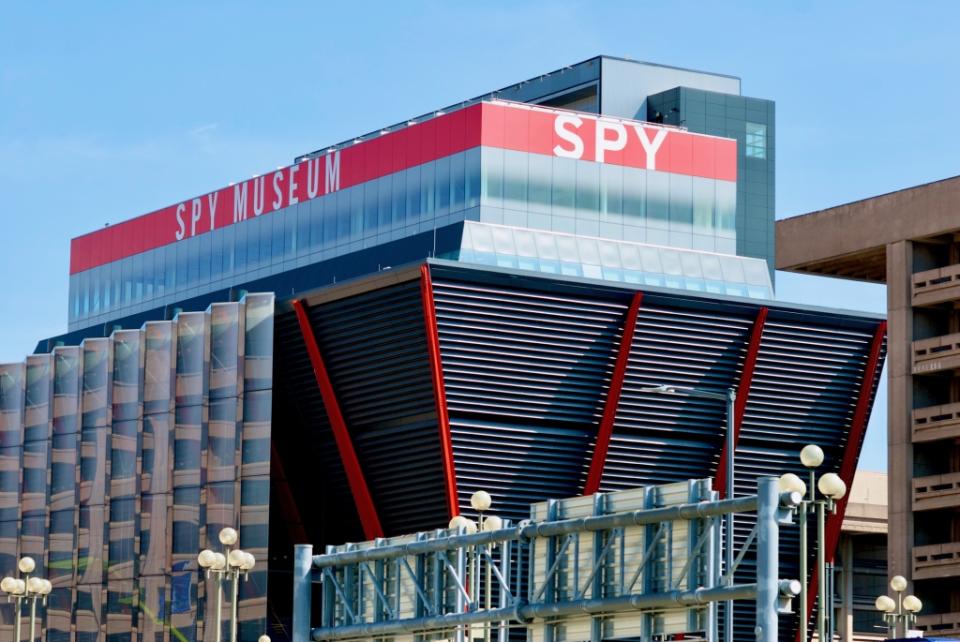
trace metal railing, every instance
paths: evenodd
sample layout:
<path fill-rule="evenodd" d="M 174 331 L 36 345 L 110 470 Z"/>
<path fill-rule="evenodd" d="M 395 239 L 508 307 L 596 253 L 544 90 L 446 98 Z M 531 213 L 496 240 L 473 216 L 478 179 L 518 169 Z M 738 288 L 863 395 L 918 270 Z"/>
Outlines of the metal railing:
<path fill-rule="evenodd" d="M 692 502 L 599 515 L 603 494 L 577 500 L 594 502 L 594 515 L 556 520 L 548 502 L 547 520 L 522 522 L 472 534 L 442 530 L 363 545 L 328 547 L 328 554 L 314 556 L 310 545 L 297 545 L 294 562 L 293 641 L 356 640 L 403 636 L 450 636 L 458 642 L 476 639 L 506 641 L 510 626 L 537 628 L 535 638 L 547 642 L 624 637 L 609 628 L 624 613 L 638 629 L 628 636 L 646 640 L 665 633 L 664 622 L 674 622 L 693 639 L 717 640 L 717 601 L 756 599 L 757 642 L 776 641 L 778 612 L 789 612 L 790 598 L 799 592 L 799 582 L 778 579 L 779 524 L 788 523 L 801 498 L 798 493 L 779 493 L 776 478 L 763 478 L 755 495 L 717 501 L 707 481 L 690 482 Z M 756 513 L 756 526 L 726 576 L 720 573 L 721 519 L 732 513 Z M 756 546 L 756 574 L 754 582 L 735 584 L 726 582 L 752 545 Z M 312 628 L 310 616 L 313 584 L 322 584 L 322 613 L 320 627 Z"/>

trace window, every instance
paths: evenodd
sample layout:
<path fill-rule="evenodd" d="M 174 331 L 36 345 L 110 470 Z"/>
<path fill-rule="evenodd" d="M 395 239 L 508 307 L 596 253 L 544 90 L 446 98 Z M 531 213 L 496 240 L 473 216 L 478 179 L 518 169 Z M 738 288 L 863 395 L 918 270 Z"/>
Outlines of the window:
<path fill-rule="evenodd" d="M 749 158 L 766 159 L 766 125 L 746 122 L 746 156 Z"/>

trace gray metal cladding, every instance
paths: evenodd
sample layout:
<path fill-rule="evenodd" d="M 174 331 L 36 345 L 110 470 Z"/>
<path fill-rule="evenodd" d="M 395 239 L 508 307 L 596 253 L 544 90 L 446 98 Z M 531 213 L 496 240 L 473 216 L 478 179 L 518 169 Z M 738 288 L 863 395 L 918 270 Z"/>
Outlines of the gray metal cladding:
<path fill-rule="evenodd" d="M 353 434 L 375 427 L 387 425 L 435 411 L 429 367 L 421 301 L 418 280 L 310 307 L 311 321 L 347 424 Z"/>
<path fill-rule="evenodd" d="M 448 405 L 451 414 L 471 414 L 524 423 L 574 424 L 583 432 L 596 422 L 602 410 L 605 390 L 611 375 L 628 302 L 566 293 L 556 293 L 434 279 L 434 289 Z"/>
<path fill-rule="evenodd" d="M 414 280 L 348 297 L 308 306 L 308 315 L 383 529 L 389 535 L 446 526 L 447 519 L 439 435 L 427 349 L 419 282 Z M 298 325 L 293 315 L 286 315 L 282 327 L 287 376 L 297 390 L 292 396 L 311 432 L 319 441 L 325 466 L 332 474 L 332 493 L 351 495 Z M 345 512 L 355 512 L 350 501 Z"/>
<path fill-rule="evenodd" d="M 374 498 L 385 534 L 409 533 L 447 526 L 447 510 L 443 495 L 444 481 L 436 417 L 431 417 L 427 420 L 369 429 L 355 436 L 354 442 Z"/>
<path fill-rule="evenodd" d="M 345 471 L 332 434 L 310 361 L 296 317 L 289 313 L 276 315 L 277 355 L 277 394 L 280 402 L 274 405 L 274 421 L 277 426 L 283 425 L 287 429 L 274 431 L 273 445 L 282 464 L 289 486 L 308 532 L 322 534 L 323 540 L 342 541 L 355 541 L 362 538 L 363 534 L 355 509 Z M 322 489 L 320 496 L 321 511 L 306 509 L 316 503 L 317 489 Z M 340 516 L 335 520 L 321 518 L 317 512 Z"/>
<path fill-rule="evenodd" d="M 644 484 L 659 484 L 708 476 L 715 473 L 724 436 L 726 404 L 721 401 L 684 396 L 643 392 L 644 388 L 661 384 L 693 387 L 722 394 L 739 380 L 750 332 L 756 315 L 753 310 L 698 309 L 685 307 L 649 297 L 640 308 L 600 490 L 618 490 Z"/>
<path fill-rule="evenodd" d="M 525 519 L 529 514 L 529 505 L 546 497 L 569 497 L 580 493 L 592 440 L 589 430 L 527 425 L 475 420 L 454 415 L 450 420 L 460 507 L 470 512 L 470 496 L 477 490 L 485 490 L 492 495 L 496 515 L 515 520 Z"/>
<path fill-rule="evenodd" d="M 433 283 L 460 506 L 469 507 L 469 496 L 480 488 L 491 493 L 499 515 L 519 520 L 528 516 L 529 504 L 550 497 L 565 497 L 581 492 L 588 459 L 616 356 L 628 302 L 592 298 L 583 294 L 536 291 L 434 278 Z"/>

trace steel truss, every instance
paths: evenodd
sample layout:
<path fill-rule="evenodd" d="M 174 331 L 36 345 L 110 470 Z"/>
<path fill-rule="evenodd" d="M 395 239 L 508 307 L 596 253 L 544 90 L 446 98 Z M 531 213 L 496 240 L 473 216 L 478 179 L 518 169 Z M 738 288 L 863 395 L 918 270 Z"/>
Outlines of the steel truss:
<path fill-rule="evenodd" d="M 756 599 L 757 642 L 776 642 L 778 612 L 789 612 L 790 598 L 799 591 L 798 583 L 777 578 L 779 524 L 788 523 L 800 497 L 796 494 L 779 494 L 775 477 L 760 479 L 757 495 L 718 501 L 707 480 L 689 481 L 687 503 L 604 514 L 605 494 L 592 495 L 592 515 L 558 520 L 557 501 L 546 503 L 546 520 L 505 524 L 502 529 L 471 534 L 442 530 L 358 545 L 329 547 L 324 555 L 314 556 L 309 544 L 295 547 L 293 642 L 406 638 L 416 642 L 444 638 L 506 642 L 510 626 L 526 626 L 532 640 L 542 642 L 608 639 L 630 629 L 629 637 L 648 640 L 682 630 L 688 639 L 717 640 L 717 603 L 725 600 Z M 723 515 L 756 512 L 756 525 L 730 568 L 721 576 L 720 559 Z M 734 585 L 729 579 L 754 541 L 757 552 L 756 581 Z M 310 628 L 312 586 L 321 582 L 322 614 L 319 628 Z M 647 488 L 643 506 L 651 506 L 657 487 Z"/>

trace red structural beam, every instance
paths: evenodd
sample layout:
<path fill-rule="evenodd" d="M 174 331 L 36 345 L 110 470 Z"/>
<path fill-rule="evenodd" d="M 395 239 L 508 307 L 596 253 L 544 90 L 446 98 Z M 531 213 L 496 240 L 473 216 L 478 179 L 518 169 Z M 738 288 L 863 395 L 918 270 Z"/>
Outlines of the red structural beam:
<path fill-rule="evenodd" d="M 762 335 L 768 312 L 768 307 L 761 307 L 757 314 L 751 333 L 740 379 L 737 388 L 734 409 L 734 452 L 738 442 L 758 356 L 760 348 Z M 712 487 L 719 492 L 720 499 L 725 497 L 726 480 L 727 472 L 726 467 L 727 449 L 726 440 L 724 440 L 717 472 Z"/>
<path fill-rule="evenodd" d="M 637 319 L 643 296 L 642 292 L 635 292 L 625 318 L 623 330 L 612 377 L 598 431 L 597 439 L 584 489 L 583 495 L 592 495 L 599 489 L 607 456 L 610 441 L 612 436 L 616 414 L 622 390 L 635 330 Z"/>
<path fill-rule="evenodd" d="M 850 432 L 838 474 L 847 486 L 848 493 L 837 502 L 835 512 L 827 516 L 825 527 L 825 560 L 831 564 L 834 560 L 846 508 L 866 428 L 874 382 L 876 378 L 880 354 L 887 328 L 887 321 L 881 321 L 874 332 L 851 426 Z M 814 567 L 808 586 L 808 613 L 812 614 L 816 596 L 816 588 L 818 581 L 818 572 Z M 795 639 L 799 642 L 799 630 Z"/>
<path fill-rule="evenodd" d="M 421 279 L 420 283 L 425 331 L 438 424 L 443 467 L 445 479 L 445 492 L 449 516 L 452 518 L 460 514 L 449 416 L 445 393 L 445 389 L 435 305 L 432 282 L 428 265 L 424 264 L 421 268 Z"/>
<path fill-rule="evenodd" d="M 880 354 L 886 332 L 887 322 L 882 320 L 875 330 L 851 426 L 851 430 L 838 474 L 847 486 L 848 493 L 837 502 L 836 511 L 828 517 L 826 524 L 826 558 L 829 563 L 833 561 L 849 496 L 867 424 L 873 388 L 879 364 Z"/>
<path fill-rule="evenodd" d="M 373 539 L 384 535 L 375 506 L 363 473 L 325 365 L 304 304 L 302 300 L 295 300 L 292 304 L 296 314 L 328 418 L 366 538 Z"/>

